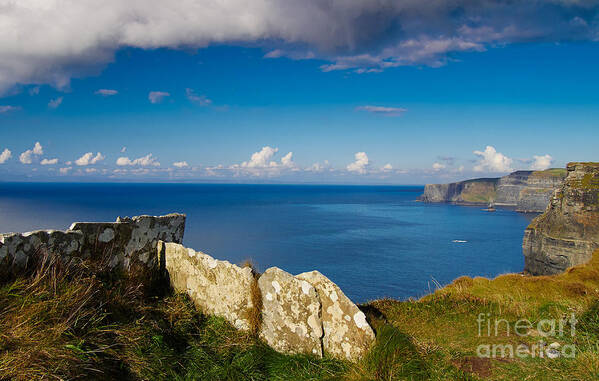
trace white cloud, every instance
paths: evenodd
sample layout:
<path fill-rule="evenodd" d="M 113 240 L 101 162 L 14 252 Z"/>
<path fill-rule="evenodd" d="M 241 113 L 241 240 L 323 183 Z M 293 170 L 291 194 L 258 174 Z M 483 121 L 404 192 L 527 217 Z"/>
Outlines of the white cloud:
<path fill-rule="evenodd" d="M 100 89 L 96 91 L 95 92 L 94 94 L 103 96 L 104 97 L 112 96 L 118 94 L 118 92 L 117 90 L 109 89 Z"/>
<path fill-rule="evenodd" d="M 12 157 L 12 153 L 9 149 L 5 148 L 0 155 L 0 164 L 3 164 Z"/>
<path fill-rule="evenodd" d="M 7 105 L 0 105 L 0 114 L 6 113 L 20 109 L 19 107 Z"/>
<path fill-rule="evenodd" d="M 67 88 L 71 78 L 98 73 L 106 64 L 114 60 L 114 52 L 124 47 L 148 49 L 163 48 L 200 48 L 215 44 L 257 45 L 269 50 L 268 57 L 303 55 L 314 52 L 317 57 L 332 62 L 322 70 L 353 69 L 359 72 L 374 72 L 401 65 L 443 65 L 452 52 L 480 51 L 489 46 L 531 41 L 553 42 L 597 40 L 599 25 L 596 18 L 598 6 L 594 0 L 560 0 L 529 2 L 483 1 L 457 0 L 449 2 L 371 0 L 367 1 L 312 0 L 296 1 L 277 0 L 265 1 L 224 0 L 220 1 L 192 0 L 171 2 L 160 0 L 105 0 L 99 8 L 95 2 L 78 0 L 45 1 L 35 0 L 21 0 L 2 2 L 2 38 L 0 42 L 0 93 L 17 84 L 50 84 L 59 88 Z"/>
<path fill-rule="evenodd" d="M 532 164 L 531 165 L 530 169 L 535 170 L 545 170 L 550 168 L 553 161 L 553 157 L 548 154 L 541 156 L 533 155 L 534 160 Z"/>
<path fill-rule="evenodd" d="M 74 163 L 79 166 L 86 166 L 92 164 L 96 164 L 96 163 L 105 159 L 105 156 L 103 155 L 99 152 L 94 156 L 92 152 L 88 152 L 76 160 L 75 161 Z"/>
<path fill-rule="evenodd" d="M 196 94 L 194 90 L 189 88 L 186 88 L 185 93 L 186 91 L 186 96 L 190 102 L 195 103 L 201 106 L 209 106 L 212 104 L 212 100 L 208 98 L 204 95 L 200 95 Z"/>
<path fill-rule="evenodd" d="M 38 95 L 40 91 L 40 86 L 35 86 L 29 89 L 29 95 L 32 96 Z"/>
<path fill-rule="evenodd" d="M 133 160 L 131 160 L 127 157 L 119 157 L 115 163 L 119 166 L 153 166 L 157 167 L 161 164 L 153 157 L 151 153 L 147 155 Z"/>
<path fill-rule="evenodd" d="M 155 104 L 162 102 L 163 99 L 170 96 L 170 93 L 166 92 L 158 91 L 151 91 L 148 96 L 150 103 Z"/>
<path fill-rule="evenodd" d="M 294 162 L 292 160 L 293 152 L 288 152 L 286 155 L 281 158 L 281 165 L 285 167 L 292 167 L 294 166 Z"/>
<path fill-rule="evenodd" d="M 174 166 L 178 168 L 181 168 L 188 167 L 188 163 L 185 161 L 180 161 L 178 162 L 174 162 L 173 165 Z"/>
<path fill-rule="evenodd" d="M 123 146 L 120 151 L 121 153 L 125 153 L 127 149 L 127 147 L 125 146 Z"/>
<path fill-rule="evenodd" d="M 72 171 L 72 167 L 63 167 L 65 168 L 60 168 L 59 170 L 60 174 L 66 175 L 71 169 Z"/>
<path fill-rule="evenodd" d="M 54 165 L 58 163 L 58 158 L 53 158 L 55 159 L 42 159 L 40 163 L 42 165 Z"/>
<path fill-rule="evenodd" d="M 399 116 L 408 110 L 407 109 L 398 107 L 393 107 L 377 106 L 368 105 L 356 107 L 356 110 L 361 111 L 366 111 L 372 113 L 384 115 L 389 116 Z"/>
<path fill-rule="evenodd" d="M 434 162 L 432 166 L 433 170 L 438 171 L 439 171 L 446 168 L 446 165 L 443 164 L 438 162 Z"/>
<path fill-rule="evenodd" d="M 366 153 L 364 152 L 358 152 L 354 154 L 355 160 L 355 161 L 351 163 L 346 167 L 348 171 L 352 172 L 356 172 L 360 174 L 363 174 L 367 172 L 367 169 L 369 165 L 369 159 Z"/>
<path fill-rule="evenodd" d="M 27 150 L 20 154 L 19 159 L 22 164 L 32 164 L 34 155 L 38 156 L 43 154 L 43 148 L 39 142 L 36 142 L 33 148 L 29 150 Z"/>
<path fill-rule="evenodd" d="M 97 172 L 97 169 L 95 168 L 86 168 L 85 171 L 87 173 L 93 173 Z"/>
<path fill-rule="evenodd" d="M 49 108 L 54 109 L 58 108 L 62 103 L 63 102 L 63 98 L 61 95 L 60 97 L 53 99 L 49 101 L 48 106 Z"/>
<path fill-rule="evenodd" d="M 514 170 L 511 166 L 513 161 L 512 159 L 496 151 L 496 149 L 492 146 L 486 146 L 485 151 L 474 151 L 475 155 L 479 156 L 479 162 L 473 167 L 474 171 L 479 172 L 511 172 Z"/>
<path fill-rule="evenodd" d="M 270 165 L 270 163 L 275 163 L 270 161 L 275 154 L 278 150 L 278 148 L 273 148 L 269 146 L 265 146 L 259 151 L 254 153 L 251 157 L 249 162 L 244 162 L 240 165 L 243 167 L 250 168 L 261 168 L 266 167 Z"/>
<path fill-rule="evenodd" d="M 245 161 L 240 164 L 234 164 L 225 169 L 232 171 L 234 176 L 246 175 L 259 176 L 274 176 L 279 175 L 287 171 L 297 171 L 301 169 L 298 169 L 293 161 L 293 153 L 289 152 L 278 161 L 274 160 L 274 156 L 280 149 L 268 146 L 264 146 L 261 150 L 252 154 L 249 161 Z M 217 167 L 208 168 L 213 174 L 217 170 L 222 170 L 222 168 Z"/>
<path fill-rule="evenodd" d="M 388 172 L 393 170 L 393 168 L 391 164 L 389 163 L 386 164 L 380 169 L 384 172 Z"/>

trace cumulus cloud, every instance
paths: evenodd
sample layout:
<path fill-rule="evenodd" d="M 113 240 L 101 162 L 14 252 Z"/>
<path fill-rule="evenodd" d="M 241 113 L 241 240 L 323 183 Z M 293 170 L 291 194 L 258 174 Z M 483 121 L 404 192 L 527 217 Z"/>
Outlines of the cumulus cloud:
<path fill-rule="evenodd" d="M 6 113 L 20 109 L 19 108 L 19 107 L 7 105 L 0 105 L 0 114 Z"/>
<path fill-rule="evenodd" d="M 535 155 L 533 156 L 534 160 L 531 165 L 530 169 L 535 170 L 545 170 L 551 167 L 552 161 L 553 163 L 553 157 L 548 154 L 540 156 Z"/>
<path fill-rule="evenodd" d="M 118 92 L 117 90 L 109 89 L 100 89 L 96 91 L 95 90 L 94 94 L 103 96 L 104 97 L 112 96 L 118 94 Z"/>
<path fill-rule="evenodd" d="M 9 149 L 5 148 L 0 155 L 0 164 L 4 164 L 7 161 L 12 157 L 12 153 Z"/>
<path fill-rule="evenodd" d="M 64 175 L 68 174 L 68 172 L 72 170 L 72 167 L 63 167 L 65 168 L 60 168 L 59 170 L 60 174 Z"/>
<path fill-rule="evenodd" d="M 235 176 L 245 175 L 260 176 L 274 176 L 279 175 L 288 171 L 293 171 L 300 170 L 296 166 L 293 160 L 293 152 L 289 152 L 282 157 L 278 161 L 273 158 L 279 150 L 277 147 L 264 146 L 261 150 L 252 154 L 249 161 L 245 161 L 240 164 L 235 164 L 228 167 L 212 167 L 207 169 L 215 174 L 217 170 L 221 172 L 224 170 L 232 171 Z"/>
<path fill-rule="evenodd" d="M 22 164 L 32 164 L 34 156 L 38 156 L 43 154 L 43 148 L 39 142 L 36 142 L 33 148 L 25 151 L 20 154 L 19 159 Z"/>
<path fill-rule="evenodd" d="M 240 165 L 243 167 L 250 168 L 263 168 L 271 165 L 271 163 L 275 163 L 271 166 L 276 166 L 276 162 L 271 162 L 272 157 L 278 152 L 278 148 L 273 148 L 269 146 L 264 146 L 260 151 L 253 153 L 249 161 L 244 162 Z"/>
<path fill-rule="evenodd" d="M 191 102 L 197 104 L 201 106 L 209 106 L 212 104 L 212 100 L 208 98 L 204 95 L 200 95 L 196 94 L 194 90 L 189 88 L 185 88 L 187 89 L 185 90 L 187 99 Z"/>
<path fill-rule="evenodd" d="M 170 96 L 170 93 L 166 92 L 158 91 L 152 91 L 148 94 L 148 98 L 150 102 L 150 103 L 155 104 L 162 102 L 162 100 L 166 97 Z"/>
<path fill-rule="evenodd" d="M 114 58 L 114 52 L 123 47 L 133 47 L 146 49 L 191 47 L 199 48 L 214 44 L 256 44 L 268 50 L 268 57 L 294 56 L 305 57 L 315 56 L 330 62 L 321 68 L 326 71 L 351 69 L 360 72 L 371 72 L 402 65 L 444 65 L 453 52 L 482 51 L 493 45 L 527 42 L 552 42 L 597 40 L 599 36 L 598 3 L 594 0 L 515 1 L 492 0 L 480 1 L 462 0 L 433 2 L 416 0 L 395 1 L 383 0 L 358 1 L 319 0 L 289 1 L 283 0 L 261 1 L 226 0 L 222 1 L 193 0 L 170 2 L 159 0 L 105 0 L 100 8 L 92 1 L 72 0 L 51 1 L 22 0 L 3 2 L 0 47 L 0 92 L 5 91 L 15 84 L 50 84 L 59 88 L 68 87 L 71 78 L 97 73 Z"/>
<path fill-rule="evenodd" d="M 384 115 L 389 116 L 399 116 L 408 110 L 407 109 L 398 107 L 393 107 L 377 106 L 367 105 L 365 106 L 360 106 L 356 107 L 356 110 L 361 111 L 366 111 L 372 113 Z"/>
<path fill-rule="evenodd" d="M 76 160 L 75 161 L 74 163 L 79 166 L 86 166 L 92 164 L 96 164 L 96 163 L 105 159 L 105 156 L 103 155 L 99 152 L 94 156 L 92 152 L 88 152 Z"/>
<path fill-rule="evenodd" d="M 513 160 L 501 153 L 497 152 L 493 146 L 486 146 L 485 151 L 474 151 L 475 155 L 479 156 L 479 160 L 473 169 L 477 172 L 512 172 L 514 169 L 511 167 Z"/>
<path fill-rule="evenodd" d="M 147 155 L 133 160 L 132 160 L 127 157 L 119 157 L 115 163 L 119 166 L 143 166 L 141 167 L 152 166 L 157 167 L 161 165 L 151 153 Z"/>
<path fill-rule="evenodd" d="M 393 170 L 393 168 L 391 164 L 389 163 L 386 164 L 380 169 L 384 172 L 388 172 Z"/>
<path fill-rule="evenodd" d="M 60 97 L 53 99 L 49 101 L 48 106 L 49 108 L 54 109 L 58 108 L 62 103 L 63 102 L 63 98 L 61 95 Z"/>
<path fill-rule="evenodd" d="M 354 154 L 355 161 L 347 165 L 346 169 L 351 172 L 355 172 L 361 174 L 367 173 L 367 169 L 369 165 L 369 159 L 366 153 L 364 152 L 358 152 Z"/>
<path fill-rule="evenodd" d="M 433 170 L 438 171 L 439 171 L 446 168 L 446 165 L 438 162 L 434 162 L 432 166 Z"/>
<path fill-rule="evenodd" d="M 180 161 L 178 162 L 174 162 L 173 165 L 174 166 L 178 168 L 183 168 L 188 167 L 188 163 L 185 161 Z"/>
<path fill-rule="evenodd" d="M 58 158 L 54 158 L 52 159 L 42 159 L 40 163 L 42 165 L 54 165 L 58 163 Z"/>

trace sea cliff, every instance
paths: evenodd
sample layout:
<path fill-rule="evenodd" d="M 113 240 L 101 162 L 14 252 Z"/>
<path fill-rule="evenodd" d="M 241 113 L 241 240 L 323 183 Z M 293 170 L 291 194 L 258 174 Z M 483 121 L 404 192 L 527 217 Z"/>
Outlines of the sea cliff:
<path fill-rule="evenodd" d="M 523 242 L 523 251 L 525 258 L 525 271 L 534 275 L 554 274 L 563 272 L 566 268 L 588 262 L 591 258 L 593 251 L 599 247 L 599 163 L 570 163 L 567 167 L 568 174 L 562 186 L 555 191 L 545 212 L 533 220 L 525 231 Z"/>
<path fill-rule="evenodd" d="M 446 184 L 427 184 L 423 194 L 420 199 L 425 202 L 446 202 L 469 205 L 486 204 L 492 201 L 497 205 L 514 206 L 518 211 L 527 212 L 541 212 L 545 209 L 554 190 L 559 187 L 566 175 L 566 169 L 550 169 L 543 171 L 517 171 L 500 178 L 481 178 Z"/>

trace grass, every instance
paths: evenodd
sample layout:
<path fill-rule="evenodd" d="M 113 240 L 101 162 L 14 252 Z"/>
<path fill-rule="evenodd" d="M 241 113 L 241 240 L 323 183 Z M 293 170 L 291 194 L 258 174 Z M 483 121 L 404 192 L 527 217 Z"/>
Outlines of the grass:
<path fill-rule="evenodd" d="M 374 301 L 362 306 L 378 336 L 369 353 L 359 363 L 353 364 L 326 357 L 322 359 L 306 355 L 285 355 L 275 352 L 256 338 L 256 332 L 239 332 L 221 318 L 203 315 L 185 295 L 171 293 L 158 277 L 149 277 L 145 273 L 118 274 L 108 268 L 106 260 L 63 262 L 58 256 L 41 255 L 34 272 L 0 283 L 0 380 L 61 379 L 246 380 L 579 380 L 599 379 L 599 250 L 589 264 L 572 268 L 562 275 L 539 277 L 506 274 L 493 279 L 461 277 L 449 285 L 419 300 L 399 301 L 387 299 Z M 535 358 L 479 358 L 476 350 L 480 344 L 536 344 L 540 339 L 565 345 L 574 344 L 577 350 L 576 358 L 543 359 Z M 573 313 L 578 321 L 575 336 L 541 338 L 533 328 L 524 337 L 513 334 L 518 319 L 527 319 L 535 325 L 543 319 L 560 318 Z M 478 334 L 477 318 L 481 313 L 490 319 L 503 318 L 497 335 Z M 572 324 L 566 323 L 565 329 L 568 333 Z"/>
<path fill-rule="evenodd" d="M 533 171 L 532 176 L 535 177 L 545 178 L 546 177 L 565 177 L 567 174 L 567 170 L 564 168 L 550 168 L 550 169 L 539 171 Z"/>

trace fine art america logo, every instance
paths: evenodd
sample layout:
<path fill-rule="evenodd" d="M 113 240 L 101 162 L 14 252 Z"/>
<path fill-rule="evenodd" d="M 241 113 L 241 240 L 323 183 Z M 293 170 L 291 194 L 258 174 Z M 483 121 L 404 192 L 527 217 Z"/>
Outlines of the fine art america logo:
<path fill-rule="evenodd" d="M 499 318 L 491 318 L 491 314 L 480 313 L 477 318 L 478 337 L 508 337 L 512 335 L 519 337 L 538 338 L 532 345 L 521 343 L 516 345 L 508 343 L 479 344 L 477 348 L 477 356 L 483 358 L 547 358 L 552 359 L 560 357 L 567 358 L 574 358 L 576 354 L 576 348 L 574 344 L 561 344 L 555 340 L 565 339 L 568 335 L 573 338 L 576 334 L 576 320 L 573 313 L 570 318 L 554 319 L 542 319 L 535 325 L 526 319 L 520 319 L 512 326 L 507 320 Z"/>

